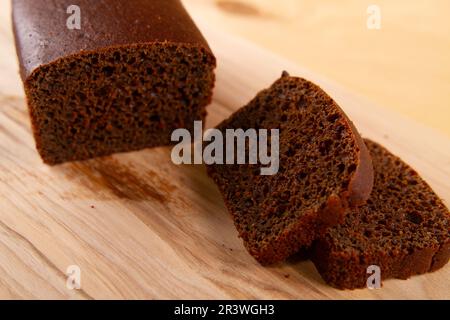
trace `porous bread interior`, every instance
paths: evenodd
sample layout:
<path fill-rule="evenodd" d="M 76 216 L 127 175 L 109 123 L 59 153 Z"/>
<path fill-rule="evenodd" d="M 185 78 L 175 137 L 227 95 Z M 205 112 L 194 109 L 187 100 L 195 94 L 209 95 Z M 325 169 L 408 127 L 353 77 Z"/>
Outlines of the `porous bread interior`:
<path fill-rule="evenodd" d="M 450 217 L 447 210 L 442 202 L 429 186 L 424 182 L 414 170 L 398 158 L 389 153 L 381 146 L 366 139 L 366 144 L 370 151 L 373 159 L 375 175 L 375 181 L 373 191 L 366 205 L 355 210 L 355 214 L 347 215 L 344 224 L 335 227 L 330 230 L 328 238 L 337 250 L 363 252 L 404 252 L 410 255 L 415 250 L 442 244 L 450 237 Z"/>
<path fill-rule="evenodd" d="M 200 47 L 163 43 L 127 46 L 82 53 L 64 58 L 39 68 L 27 79 L 26 84 L 31 115 L 38 148 L 45 161 L 52 164 L 72 160 L 80 160 L 113 153 L 169 144 L 171 132 L 178 128 L 186 128 L 192 130 L 194 120 L 203 120 L 205 115 L 205 106 L 210 102 L 214 80 L 215 60 L 211 53 Z"/>
<path fill-rule="evenodd" d="M 380 267 L 382 279 L 395 278 L 406 279 L 413 275 L 437 270 L 446 264 L 450 256 L 450 213 L 441 200 L 410 166 L 378 144 L 366 139 L 365 142 L 372 156 L 375 175 L 374 187 L 366 205 L 355 209 L 345 217 L 344 223 L 330 229 L 326 235 L 314 244 L 311 256 L 316 267 L 326 282 L 340 289 L 364 288 L 368 277 L 367 268 L 372 265 Z"/>
<path fill-rule="evenodd" d="M 256 252 L 265 246 L 278 241 L 278 237 L 292 225 L 297 224 L 304 217 L 315 214 L 318 210 L 323 208 L 331 195 L 338 195 L 347 190 L 351 178 L 357 167 L 358 162 L 358 148 L 352 131 L 349 127 L 348 120 L 333 100 L 318 87 L 307 81 L 299 78 L 283 77 L 269 89 L 263 91 L 245 107 L 218 127 L 222 129 L 231 128 L 280 129 L 280 168 L 278 173 L 272 176 L 260 176 L 261 165 L 216 165 L 209 169 L 210 174 L 217 183 L 234 218 L 235 224 L 250 251 Z M 286 244 L 286 247 L 298 248 L 300 244 Z M 313 230 L 304 230 L 304 232 L 313 234 Z"/>

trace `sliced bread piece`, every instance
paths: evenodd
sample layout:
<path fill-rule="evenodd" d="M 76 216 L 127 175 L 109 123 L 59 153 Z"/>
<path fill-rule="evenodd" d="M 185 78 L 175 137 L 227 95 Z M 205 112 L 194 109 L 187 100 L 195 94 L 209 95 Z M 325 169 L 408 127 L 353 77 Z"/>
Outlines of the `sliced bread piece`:
<path fill-rule="evenodd" d="M 208 165 L 208 173 L 218 186 L 240 235 L 249 253 L 261 263 L 268 264 L 281 261 L 298 251 L 301 247 L 309 245 L 329 227 L 342 222 L 347 208 L 363 204 L 369 197 L 373 182 L 373 170 L 370 155 L 356 129 L 340 108 L 321 88 L 306 80 L 283 73 L 283 76 L 268 89 L 261 92 L 248 104 L 218 126 L 223 133 L 228 129 L 279 129 L 279 170 L 277 174 L 269 176 L 260 175 L 260 165 Z"/>
<path fill-rule="evenodd" d="M 448 262 L 450 255 L 450 216 L 448 210 L 439 198 L 412 168 L 377 143 L 366 140 L 366 144 L 372 155 L 375 177 L 374 187 L 370 198 L 365 206 L 355 209 L 346 216 L 344 224 L 332 228 L 325 237 L 317 241 L 312 250 L 312 259 L 322 277 L 328 284 L 341 289 L 365 288 L 368 277 L 367 268 L 372 265 L 380 267 L 382 279 L 393 278 L 406 279 L 413 275 L 436 270 L 442 267 Z"/>

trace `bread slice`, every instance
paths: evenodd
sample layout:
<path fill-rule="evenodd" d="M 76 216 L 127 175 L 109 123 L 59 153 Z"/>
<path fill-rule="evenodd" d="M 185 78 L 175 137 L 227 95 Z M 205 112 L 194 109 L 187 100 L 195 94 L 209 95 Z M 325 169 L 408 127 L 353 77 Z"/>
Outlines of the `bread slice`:
<path fill-rule="evenodd" d="M 406 279 L 410 276 L 436 270 L 442 267 L 448 262 L 450 255 L 450 216 L 448 210 L 439 198 L 412 168 L 377 143 L 366 140 L 366 144 L 372 155 L 375 175 L 374 187 L 370 198 L 365 206 L 354 210 L 346 216 L 345 223 L 333 228 L 313 246 L 312 260 L 325 281 L 334 287 L 351 289 L 365 287 L 368 277 L 367 268 L 372 265 L 380 266 L 382 279 L 393 278 Z"/>
<path fill-rule="evenodd" d="M 283 73 L 283 76 L 268 89 L 261 92 L 248 104 L 218 126 L 223 133 L 226 129 L 279 129 L 280 159 L 280 167 L 277 174 L 270 176 L 260 176 L 260 165 L 208 165 L 208 173 L 218 186 L 224 198 L 226 206 L 232 215 L 240 236 L 250 254 L 263 264 L 268 264 L 278 262 L 297 252 L 302 246 L 308 246 L 329 227 L 341 223 L 348 207 L 364 204 L 368 198 L 373 185 L 373 170 L 370 155 L 357 131 L 341 109 L 321 88 L 306 80 Z"/>

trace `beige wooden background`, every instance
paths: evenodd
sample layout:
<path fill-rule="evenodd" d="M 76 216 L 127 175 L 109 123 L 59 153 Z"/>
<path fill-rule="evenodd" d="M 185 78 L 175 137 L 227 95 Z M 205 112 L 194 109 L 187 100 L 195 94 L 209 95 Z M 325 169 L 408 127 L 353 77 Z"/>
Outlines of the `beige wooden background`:
<path fill-rule="evenodd" d="M 251 40 L 304 66 L 327 77 L 381 105 L 394 109 L 420 122 L 433 127 L 450 137 L 450 0 L 445 0 L 183 0 L 187 9 L 205 18 L 211 26 L 223 29 Z M 368 16 L 367 9 L 370 4 L 377 4 L 381 10 L 381 30 L 369 30 L 366 25 Z"/>

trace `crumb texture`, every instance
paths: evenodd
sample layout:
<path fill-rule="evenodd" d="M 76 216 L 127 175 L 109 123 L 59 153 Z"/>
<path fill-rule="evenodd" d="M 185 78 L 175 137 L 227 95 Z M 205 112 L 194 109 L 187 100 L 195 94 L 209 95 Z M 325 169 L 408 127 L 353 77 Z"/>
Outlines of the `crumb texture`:
<path fill-rule="evenodd" d="M 205 50 L 193 47 L 163 43 L 158 44 L 122 47 L 68 57 L 40 68 L 25 82 L 31 116 L 38 149 L 46 162 L 52 164 L 73 160 L 81 160 L 114 153 L 170 144 L 171 133 L 178 128 L 186 128 L 192 131 L 194 120 L 203 120 L 206 113 L 205 108 L 211 99 L 211 91 L 214 84 L 214 57 Z"/>
<path fill-rule="evenodd" d="M 412 168 L 377 143 L 366 140 L 366 144 L 371 152 L 375 174 L 374 187 L 371 196 L 366 205 L 354 210 L 346 216 L 344 224 L 336 226 L 329 231 L 326 236 L 316 243 L 313 250 L 312 260 L 326 282 L 341 289 L 347 288 L 351 289 L 365 287 L 367 279 L 367 266 L 376 265 L 381 268 L 382 279 L 393 278 L 406 279 L 413 275 L 433 271 L 447 264 L 450 254 L 450 216 L 448 210 L 439 198 Z"/>
<path fill-rule="evenodd" d="M 274 83 L 272 87 L 259 93 L 250 103 L 218 126 L 219 130 L 232 129 L 280 129 L 280 168 L 278 174 L 271 176 L 260 176 L 261 165 L 213 165 L 208 167 L 209 174 L 216 182 L 234 219 L 238 231 L 250 253 L 259 261 L 266 264 L 281 261 L 297 251 L 302 246 L 311 244 L 322 227 L 339 223 L 348 204 L 348 198 L 351 193 L 358 193 L 358 190 L 352 190 L 350 185 L 361 165 L 364 145 L 359 143 L 360 139 L 358 134 L 342 111 L 330 97 L 317 86 L 308 81 L 283 74 L 282 78 Z M 367 178 L 367 185 L 371 185 L 370 172 L 362 178 Z M 360 197 L 365 200 L 369 196 L 367 191 Z M 370 163 L 367 167 L 372 171 Z"/>

